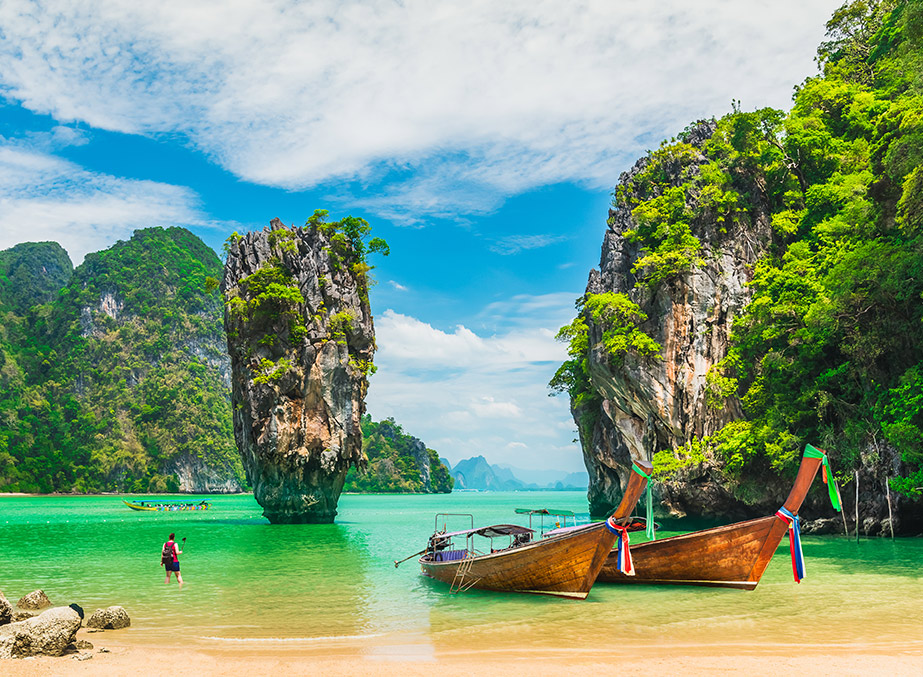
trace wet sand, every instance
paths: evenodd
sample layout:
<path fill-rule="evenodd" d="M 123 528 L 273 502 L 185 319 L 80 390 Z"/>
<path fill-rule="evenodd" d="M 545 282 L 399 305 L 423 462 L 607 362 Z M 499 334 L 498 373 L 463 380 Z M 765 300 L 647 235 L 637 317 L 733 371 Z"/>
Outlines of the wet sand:
<path fill-rule="evenodd" d="M 200 646 L 136 643 L 125 632 L 88 633 L 82 628 L 77 637 L 93 642 L 92 658 L 82 661 L 73 656 L 2 661 L 0 672 L 11 676 L 80 675 L 119 676 L 133 674 L 201 677 L 232 674 L 263 675 L 291 674 L 412 676 L 453 675 L 498 675 L 523 674 L 533 677 L 572 675 L 689 675 L 744 674 L 748 677 L 792 675 L 920 675 L 923 670 L 923 652 L 917 647 L 896 653 L 884 652 L 880 646 L 862 645 L 807 648 L 776 645 L 695 646 L 659 648 L 655 646 L 632 648 L 619 644 L 614 634 L 612 647 L 581 646 L 579 641 L 563 641 L 560 649 L 497 650 L 463 646 L 434 648 L 409 635 L 407 644 L 397 644 L 393 635 L 386 641 L 373 642 L 344 639 L 319 644 L 307 642 L 224 646 Z M 109 653 L 99 653 L 100 648 L 107 648 Z"/>

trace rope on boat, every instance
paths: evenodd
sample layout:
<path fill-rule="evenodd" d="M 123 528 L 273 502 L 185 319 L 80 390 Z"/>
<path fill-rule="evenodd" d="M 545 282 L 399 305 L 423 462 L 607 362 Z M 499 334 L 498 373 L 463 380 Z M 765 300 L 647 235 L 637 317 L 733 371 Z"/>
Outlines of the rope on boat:
<path fill-rule="evenodd" d="M 805 567 L 800 537 L 800 517 L 782 506 L 776 513 L 777 516 L 788 524 L 788 532 L 794 579 L 797 584 L 805 577 Z"/>
<path fill-rule="evenodd" d="M 610 516 L 605 523 L 608 530 L 612 533 L 618 535 L 617 546 L 617 560 L 618 570 L 624 574 L 630 576 L 634 576 L 635 572 L 632 563 L 629 546 L 629 527 L 620 525 Z"/>
<path fill-rule="evenodd" d="M 821 458 L 823 463 L 822 470 L 823 481 L 827 485 L 829 497 L 833 508 L 837 511 L 842 511 L 842 503 L 839 491 L 832 472 L 826 452 L 807 443 L 804 454 L 804 458 Z"/>
<path fill-rule="evenodd" d="M 649 540 L 656 540 L 653 515 L 653 510 L 652 487 L 651 483 L 652 477 L 639 468 L 636 464 L 632 463 L 632 469 L 637 473 L 648 480 L 646 488 L 646 535 Z"/>

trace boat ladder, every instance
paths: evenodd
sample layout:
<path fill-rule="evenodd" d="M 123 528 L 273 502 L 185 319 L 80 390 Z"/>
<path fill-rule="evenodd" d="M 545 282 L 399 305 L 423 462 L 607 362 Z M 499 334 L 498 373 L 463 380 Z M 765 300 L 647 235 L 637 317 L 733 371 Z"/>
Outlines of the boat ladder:
<path fill-rule="evenodd" d="M 469 576 L 471 568 L 473 564 L 473 558 L 466 558 L 461 563 L 457 569 L 452 583 L 450 589 L 450 593 L 457 593 L 465 591 L 474 586 L 481 578 L 474 578 Z"/>

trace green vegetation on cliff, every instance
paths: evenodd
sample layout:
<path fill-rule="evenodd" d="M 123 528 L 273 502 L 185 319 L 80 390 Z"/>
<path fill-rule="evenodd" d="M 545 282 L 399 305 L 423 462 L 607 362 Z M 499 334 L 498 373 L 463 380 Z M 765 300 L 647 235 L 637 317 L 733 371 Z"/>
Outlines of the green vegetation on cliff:
<path fill-rule="evenodd" d="M 120 242 L 106 251 L 90 254 L 52 301 L 16 316 L 15 333 L 4 335 L 0 378 L 0 490 L 35 492 L 70 491 L 177 491 L 180 476 L 209 480 L 195 486 L 232 489 L 244 481 L 232 434 L 220 300 L 206 289 L 206 279 L 220 275 L 221 263 L 213 251 L 187 230 L 153 228 L 137 231 L 129 242 Z"/>
<path fill-rule="evenodd" d="M 646 164 L 615 194 L 615 206 L 630 211 L 638 227 L 624 235 L 642 249 L 633 271 L 639 285 L 655 288 L 694 266 L 704 247 L 728 233 L 732 224 L 745 235 L 757 211 L 771 214 L 773 245 L 753 269 L 752 298 L 744 316 L 735 323 L 729 356 L 708 375 L 709 403 L 719 408 L 729 395 L 740 397 L 746 419 L 671 455 L 670 467 L 700 461 L 707 447 L 731 475 L 741 476 L 754 463 L 780 470 L 794 467 L 806 441 L 837 449 L 840 468 L 848 470 L 886 443 L 896 448 L 911 471 L 892 481 L 893 489 L 919 497 L 923 478 L 923 240 L 923 4 L 922 0 L 858 1 L 845 4 L 827 24 L 828 38 L 817 51 L 822 73 L 797 87 L 790 113 L 768 109 L 745 113 L 738 108 L 719 120 L 700 154 L 688 142 L 694 127 L 649 155 Z M 573 325 L 560 335 L 571 342 L 571 361 L 565 364 L 565 377 L 551 383 L 579 395 L 592 389 L 579 362 L 587 341 Z M 704 233 L 693 234 L 692 222 L 709 224 Z"/>
<path fill-rule="evenodd" d="M 391 418 L 375 423 L 368 414 L 362 417 L 363 451 L 368 460 L 367 469 L 363 472 L 350 468 L 343 491 L 375 493 L 384 492 L 411 493 L 450 493 L 453 486 L 453 480 L 447 468 L 441 462 L 436 451 L 428 448 L 420 440 L 405 433 L 400 425 Z"/>

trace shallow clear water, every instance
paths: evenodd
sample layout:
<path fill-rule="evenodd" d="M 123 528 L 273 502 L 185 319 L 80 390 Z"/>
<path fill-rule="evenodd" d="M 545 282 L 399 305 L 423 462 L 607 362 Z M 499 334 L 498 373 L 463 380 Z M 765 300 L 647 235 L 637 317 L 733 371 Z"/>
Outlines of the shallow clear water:
<path fill-rule="evenodd" d="M 343 495 L 337 523 L 332 525 L 268 525 L 252 495 L 210 497 L 214 507 L 209 512 L 143 513 L 130 511 L 118 497 L 0 497 L 0 539 L 5 554 L 0 569 L 0 588 L 10 600 L 41 587 L 57 605 L 77 602 L 89 610 L 118 603 L 132 615 L 132 639 L 216 645 L 272 641 L 327 642 L 331 638 L 355 638 L 382 646 L 408 644 L 430 651 L 473 646 L 483 651 L 534 648 L 567 650 L 598 646 L 603 653 L 617 646 L 685 647 L 688 652 L 726 646 L 737 651 L 778 651 L 793 645 L 822 652 L 838 645 L 861 645 L 876 652 L 923 651 L 923 573 L 923 539 L 849 541 L 843 537 L 804 537 L 807 578 L 798 586 L 792 580 L 786 538 L 755 592 L 690 587 L 596 585 L 586 601 L 472 591 L 453 596 L 444 585 L 421 576 L 414 557 L 396 570 L 392 563 L 422 548 L 432 531 L 435 512 L 471 512 L 476 525 L 501 522 L 525 523 L 512 511 L 517 507 L 550 507 L 586 511 L 583 492 L 502 493 L 434 495 Z M 186 586 L 165 585 L 159 550 L 171 531 L 187 539 L 181 563 Z"/>

